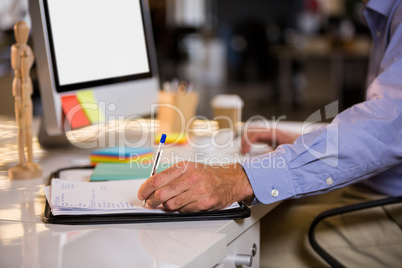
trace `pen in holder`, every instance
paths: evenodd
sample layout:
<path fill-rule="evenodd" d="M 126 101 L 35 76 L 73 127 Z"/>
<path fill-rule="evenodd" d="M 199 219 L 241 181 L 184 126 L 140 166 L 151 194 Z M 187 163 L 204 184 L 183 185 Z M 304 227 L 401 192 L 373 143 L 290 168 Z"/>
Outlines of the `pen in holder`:
<path fill-rule="evenodd" d="M 159 133 L 182 133 L 188 131 L 188 123 L 195 115 L 199 99 L 198 93 L 193 91 L 189 92 L 177 90 L 179 92 L 163 91 L 159 92 L 157 119 L 159 120 Z"/>

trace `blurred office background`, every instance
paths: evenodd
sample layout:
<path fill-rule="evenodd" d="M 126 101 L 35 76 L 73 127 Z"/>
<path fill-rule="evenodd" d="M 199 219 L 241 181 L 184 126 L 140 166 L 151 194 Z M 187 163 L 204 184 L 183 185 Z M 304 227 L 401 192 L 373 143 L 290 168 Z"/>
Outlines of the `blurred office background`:
<path fill-rule="evenodd" d="M 269 118 L 285 115 L 287 120 L 305 120 L 310 114 L 335 100 L 339 100 L 341 110 L 364 100 L 365 82 L 370 46 L 370 36 L 362 18 L 363 4 L 358 0 L 289 0 L 283 1 L 267 0 L 150 0 L 150 4 L 161 84 L 176 78 L 191 81 L 194 89 L 200 93 L 200 102 L 197 114 L 213 118 L 209 103 L 212 97 L 220 93 L 237 94 L 244 100 L 243 121 L 254 115 L 259 115 Z M 27 8 L 27 0 L 0 0 L 0 115 L 13 115 L 13 98 L 11 93 L 12 71 L 10 64 L 10 47 L 14 40 L 12 29 L 13 24 L 20 19 L 30 20 Z M 34 81 L 35 91 L 33 96 L 35 115 L 40 115 L 41 111 L 35 69 L 30 73 Z"/>

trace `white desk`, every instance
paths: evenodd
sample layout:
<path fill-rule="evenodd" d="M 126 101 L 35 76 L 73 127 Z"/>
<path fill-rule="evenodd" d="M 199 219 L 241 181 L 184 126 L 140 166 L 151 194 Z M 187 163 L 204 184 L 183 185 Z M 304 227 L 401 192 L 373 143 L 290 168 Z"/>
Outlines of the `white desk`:
<path fill-rule="evenodd" d="M 36 153 L 44 171 L 43 178 L 28 180 L 9 180 L 6 169 L 18 158 L 13 151 L 13 139 L 3 133 L 0 146 L 2 157 L 0 180 L 0 267 L 7 267 L 193 267 L 234 267 L 236 254 L 250 254 L 254 243 L 257 247 L 257 252 L 253 259 L 253 267 L 259 267 L 259 219 L 274 208 L 277 204 L 253 206 L 251 217 L 241 220 L 158 223 L 98 225 L 64 225 L 44 224 L 42 220 L 45 203 L 45 199 L 42 187 L 46 182 L 49 173 L 59 168 L 83 164 L 89 160 L 88 150 L 66 150 L 44 151 L 37 149 Z M 192 160 L 197 152 L 187 145 L 164 149 L 164 155 L 180 156 L 186 160 Z M 234 148 L 203 152 L 203 156 L 226 157 L 233 158 L 240 148 Z M 291 128 L 300 127 L 300 124 L 291 124 Z M 8 127 L 13 131 L 12 127 L 2 125 L 2 131 Z"/>

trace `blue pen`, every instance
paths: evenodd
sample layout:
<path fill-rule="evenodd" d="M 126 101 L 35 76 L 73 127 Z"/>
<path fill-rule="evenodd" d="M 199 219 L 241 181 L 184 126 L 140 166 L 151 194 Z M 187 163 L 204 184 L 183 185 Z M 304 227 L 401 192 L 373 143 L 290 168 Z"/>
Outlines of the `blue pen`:
<path fill-rule="evenodd" d="M 151 177 L 156 174 L 160 160 L 162 153 L 163 149 L 166 139 L 166 134 L 162 134 L 161 137 L 158 148 L 157 152 L 152 169 L 150 176 Z M 143 202 L 143 207 L 145 207 L 147 199 L 146 198 Z"/>

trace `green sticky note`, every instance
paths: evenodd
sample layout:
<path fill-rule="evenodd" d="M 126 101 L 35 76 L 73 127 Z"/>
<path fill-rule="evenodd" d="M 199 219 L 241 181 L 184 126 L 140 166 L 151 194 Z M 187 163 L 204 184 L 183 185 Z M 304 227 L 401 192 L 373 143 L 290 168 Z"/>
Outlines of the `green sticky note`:
<path fill-rule="evenodd" d="M 146 164 L 136 163 L 99 163 L 95 168 L 93 173 L 91 176 L 91 181 L 102 181 L 119 180 L 138 179 L 149 178 L 152 169 L 153 163 Z M 166 167 L 159 165 L 157 172 L 163 171 Z"/>
<path fill-rule="evenodd" d="M 99 109 L 99 105 L 95 98 L 92 90 L 82 90 L 77 92 L 76 96 L 89 120 L 92 124 L 102 122 L 106 121 L 105 120 L 105 118 L 103 114 Z"/>

